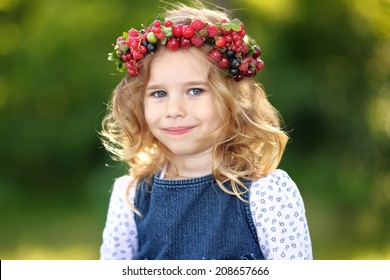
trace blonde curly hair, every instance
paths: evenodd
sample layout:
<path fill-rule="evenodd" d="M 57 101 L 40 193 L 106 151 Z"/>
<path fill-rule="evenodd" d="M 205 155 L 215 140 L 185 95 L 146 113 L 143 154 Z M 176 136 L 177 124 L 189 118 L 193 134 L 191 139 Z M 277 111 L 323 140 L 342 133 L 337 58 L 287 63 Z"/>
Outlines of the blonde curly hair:
<path fill-rule="evenodd" d="M 208 53 L 211 47 L 206 44 L 198 48 L 192 47 L 187 50 L 207 61 L 210 68 L 208 76 L 209 84 L 215 104 L 224 121 L 223 125 L 218 129 L 213 154 L 214 161 L 212 173 L 218 184 L 224 191 L 241 199 L 247 189 L 241 180 L 254 180 L 262 177 L 272 172 L 278 166 L 289 137 L 281 129 L 281 121 L 278 112 L 270 103 L 261 85 L 250 77 L 238 82 L 231 78 L 226 77 L 224 72 L 208 59 Z M 127 76 L 123 78 L 113 92 L 112 99 L 109 104 L 107 114 L 103 120 L 101 134 L 103 143 L 107 150 L 113 155 L 114 159 L 127 163 L 129 167 L 129 172 L 134 180 L 131 185 L 136 187 L 136 182 L 150 178 L 166 164 L 172 164 L 172 153 L 153 136 L 149 129 L 144 116 L 144 93 L 150 74 L 150 65 L 163 51 L 169 51 L 164 46 L 160 46 L 155 54 L 146 56 L 142 61 L 142 71 L 140 76 Z M 175 24 L 183 22 L 189 18 L 196 19 L 214 23 L 229 18 L 226 12 L 210 10 L 202 6 L 190 7 L 183 4 L 177 4 L 166 12 L 165 18 L 171 20 Z"/>

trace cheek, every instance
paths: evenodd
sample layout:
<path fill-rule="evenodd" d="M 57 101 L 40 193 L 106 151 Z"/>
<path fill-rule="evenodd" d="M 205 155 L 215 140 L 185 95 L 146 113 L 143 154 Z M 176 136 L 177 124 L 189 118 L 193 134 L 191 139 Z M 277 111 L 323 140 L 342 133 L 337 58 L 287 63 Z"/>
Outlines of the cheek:
<path fill-rule="evenodd" d="M 144 111 L 145 119 L 146 122 L 149 127 L 154 123 L 156 118 L 155 115 L 155 110 L 152 109 L 149 105 L 145 103 L 144 107 Z"/>

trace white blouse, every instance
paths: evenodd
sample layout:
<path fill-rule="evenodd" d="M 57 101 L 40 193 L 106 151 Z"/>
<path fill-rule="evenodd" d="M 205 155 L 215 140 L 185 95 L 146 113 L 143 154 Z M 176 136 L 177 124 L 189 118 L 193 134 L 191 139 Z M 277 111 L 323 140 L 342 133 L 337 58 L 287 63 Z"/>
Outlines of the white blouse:
<path fill-rule="evenodd" d="M 262 253 L 265 259 L 272 260 L 279 260 L 283 259 L 292 260 L 304 259 L 309 260 L 313 259 L 311 241 L 305 213 L 304 203 L 300 193 L 295 183 L 284 170 L 277 169 L 269 175 L 253 182 L 250 191 L 250 207 L 254 223 L 256 227 L 258 238 Z M 100 249 L 100 259 L 106 260 L 119 259 L 125 260 L 130 259 L 135 255 L 138 250 L 138 241 L 137 230 L 134 218 L 134 213 L 129 207 L 126 201 L 126 190 L 131 178 L 127 175 L 116 179 L 110 199 L 106 223 L 103 233 L 103 242 Z M 134 190 L 132 187 L 128 197 L 132 203 L 134 199 Z"/>

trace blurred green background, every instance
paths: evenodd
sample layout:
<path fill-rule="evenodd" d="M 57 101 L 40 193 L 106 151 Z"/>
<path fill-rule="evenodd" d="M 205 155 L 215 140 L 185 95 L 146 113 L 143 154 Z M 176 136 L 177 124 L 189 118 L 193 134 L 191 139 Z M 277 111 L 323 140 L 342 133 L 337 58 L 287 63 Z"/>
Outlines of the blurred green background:
<path fill-rule="evenodd" d="M 113 180 L 124 173 L 125 165 L 112 161 L 96 136 L 111 92 L 120 79 L 119 75 L 112 75 L 115 66 L 106 60 L 112 44 L 123 31 L 151 22 L 164 4 L 156 0 L 131 1 L 127 0 L 0 0 L 0 259 L 97 259 Z M 281 167 L 288 171 L 299 187 L 305 202 L 313 246 L 314 259 L 390 259 L 390 0 L 335 0 L 323 1 L 301 0 L 223 0 L 211 2 L 229 9 L 245 23 L 247 32 L 256 39 L 262 48 L 266 68 L 257 78 L 264 86 L 272 103 L 280 110 L 291 137 Z"/>

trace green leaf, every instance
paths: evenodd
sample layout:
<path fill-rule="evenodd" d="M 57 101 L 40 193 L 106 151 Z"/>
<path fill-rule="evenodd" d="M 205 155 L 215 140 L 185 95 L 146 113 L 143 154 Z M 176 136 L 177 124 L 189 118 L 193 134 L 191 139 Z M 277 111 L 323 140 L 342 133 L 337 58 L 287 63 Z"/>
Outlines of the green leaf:
<path fill-rule="evenodd" d="M 233 20 L 232 20 L 226 23 L 222 23 L 222 25 L 227 31 L 232 30 L 237 31 L 241 30 L 241 26 L 242 22 L 240 20 L 236 19 L 235 19 Z"/>

